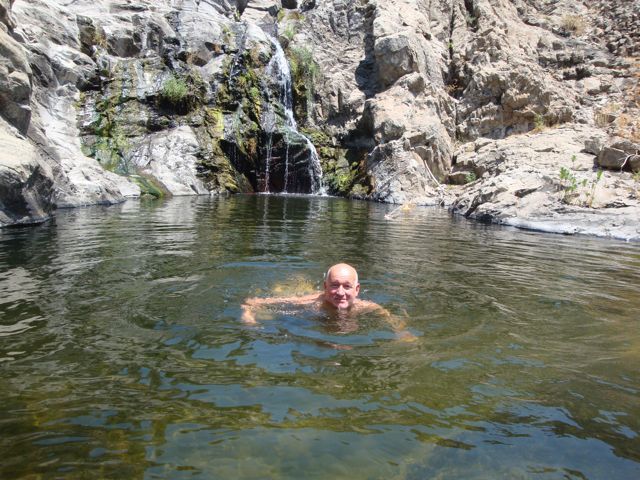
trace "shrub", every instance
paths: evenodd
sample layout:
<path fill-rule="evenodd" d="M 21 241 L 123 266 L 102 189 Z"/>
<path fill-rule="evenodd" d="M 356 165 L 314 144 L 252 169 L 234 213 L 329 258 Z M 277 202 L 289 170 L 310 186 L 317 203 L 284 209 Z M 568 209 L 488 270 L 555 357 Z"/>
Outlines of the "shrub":
<path fill-rule="evenodd" d="M 562 27 L 565 31 L 573 33 L 578 36 L 580 36 L 585 33 L 586 27 L 586 23 L 583 17 L 576 15 L 565 15 L 562 19 Z"/>
<path fill-rule="evenodd" d="M 165 108 L 169 108 L 179 114 L 186 114 L 192 109 L 204 102 L 206 91 L 206 84 L 198 72 L 190 69 L 181 74 L 173 73 L 165 79 L 158 94 L 158 99 L 161 106 Z"/>
<path fill-rule="evenodd" d="M 184 105 L 189 94 L 189 86 L 185 80 L 172 75 L 163 84 L 160 95 L 164 101 L 174 106 Z"/>
<path fill-rule="evenodd" d="M 319 73 L 319 69 L 313 58 L 311 50 L 305 47 L 294 47 L 289 50 L 290 56 L 289 60 L 291 67 L 292 75 L 299 78 L 301 77 L 306 81 L 314 81 Z"/>
<path fill-rule="evenodd" d="M 535 114 L 534 119 L 534 131 L 538 132 L 543 130 L 546 124 L 544 116 L 540 114 Z"/>

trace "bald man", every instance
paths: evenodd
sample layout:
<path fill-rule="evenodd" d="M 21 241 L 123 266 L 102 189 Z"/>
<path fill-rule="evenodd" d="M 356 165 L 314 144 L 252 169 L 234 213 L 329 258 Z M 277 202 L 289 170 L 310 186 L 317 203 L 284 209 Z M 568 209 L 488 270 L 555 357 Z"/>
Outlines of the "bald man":
<path fill-rule="evenodd" d="M 345 263 L 340 263 L 330 267 L 325 277 L 323 292 L 301 296 L 261 298 L 248 298 L 242 306 L 242 321 L 247 324 L 257 324 L 254 311 L 261 306 L 279 304 L 307 305 L 311 307 L 323 308 L 340 312 L 359 313 L 373 311 L 378 311 L 391 326 L 400 339 L 407 341 L 416 340 L 415 336 L 406 330 L 405 323 L 391 314 L 388 310 L 373 302 L 357 298 L 360 291 L 360 286 L 357 271 L 351 266 Z"/>

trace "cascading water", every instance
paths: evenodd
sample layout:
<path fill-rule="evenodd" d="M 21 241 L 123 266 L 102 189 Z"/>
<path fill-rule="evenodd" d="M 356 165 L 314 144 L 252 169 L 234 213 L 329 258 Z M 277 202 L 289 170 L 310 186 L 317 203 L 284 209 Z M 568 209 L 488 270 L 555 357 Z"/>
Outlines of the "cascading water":
<path fill-rule="evenodd" d="M 299 132 L 293 111 L 292 85 L 290 67 L 282 48 L 276 39 L 270 38 L 275 51 L 267 67 L 266 72 L 278 85 L 279 103 L 283 106 L 285 123 L 283 127 L 285 139 L 284 187 L 283 192 L 287 193 L 290 160 L 289 155 L 289 134 L 294 133 L 304 139 L 309 154 L 308 165 L 308 171 L 311 182 L 311 194 L 324 194 L 325 190 L 322 181 L 322 170 L 317 152 L 309 138 Z M 268 134 L 265 171 L 265 183 L 267 191 L 269 187 L 269 174 L 272 161 L 272 142 L 273 132 L 277 127 L 276 114 L 271 104 L 265 115 L 265 123 L 264 127 Z"/>

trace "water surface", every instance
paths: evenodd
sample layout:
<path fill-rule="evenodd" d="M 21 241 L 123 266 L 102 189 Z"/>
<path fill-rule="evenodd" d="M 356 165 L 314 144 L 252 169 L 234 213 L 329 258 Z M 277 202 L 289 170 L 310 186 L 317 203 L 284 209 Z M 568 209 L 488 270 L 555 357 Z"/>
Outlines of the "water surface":
<path fill-rule="evenodd" d="M 384 218 L 394 207 L 335 199 L 299 197 L 237 196 L 228 198 L 177 198 L 161 202 L 130 201 L 121 205 L 60 211 L 54 221 L 38 227 L 0 230 L 0 478 L 131 478 L 210 479 L 214 478 L 411 479 L 439 478 L 640 479 L 640 327 L 640 245 L 597 239 L 548 235 L 472 223 L 435 209 L 417 208 Z M 404 319 L 419 341 L 400 343 L 384 320 L 372 314 L 345 321 L 291 308 L 266 310 L 258 327 L 241 325 L 239 305 L 246 296 L 280 295 L 318 289 L 327 266 L 340 260 L 354 264 L 360 272 L 363 298 L 376 301 Z"/>

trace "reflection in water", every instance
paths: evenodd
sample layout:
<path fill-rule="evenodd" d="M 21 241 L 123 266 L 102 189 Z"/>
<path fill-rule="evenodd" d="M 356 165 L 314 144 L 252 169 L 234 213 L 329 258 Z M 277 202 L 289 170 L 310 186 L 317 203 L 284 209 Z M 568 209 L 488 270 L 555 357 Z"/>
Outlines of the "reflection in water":
<path fill-rule="evenodd" d="M 1 478 L 260 478 L 635 478 L 640 475 L 639 328 L 640 249 L 634 244 L 546 235 L 470 223 L 435 209 L 417 209 L 384 219 L 391 207 L 363 202 L 303 197 L 238 196 L 230 198 L 184 198 L 61 211 L 55 221 L 35 228 L 0 230 L 0 416 Z M 239 304 L 245 297 L 308 293 L 319 289 L 326 266 L 342 260 L 360 269 L 363 297 L 382 304 L 405 320 L 420 340 L 410 344 L 397 343 L 387 324 L 373 313 L 354 318 L 292 308 L 272 308 L 256 328 L 241 325 Z"/>

